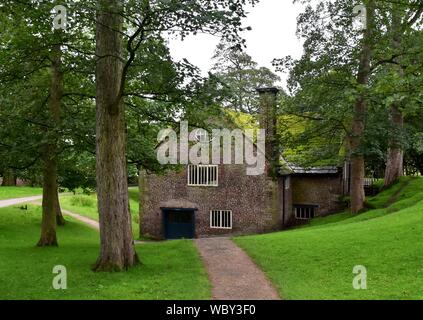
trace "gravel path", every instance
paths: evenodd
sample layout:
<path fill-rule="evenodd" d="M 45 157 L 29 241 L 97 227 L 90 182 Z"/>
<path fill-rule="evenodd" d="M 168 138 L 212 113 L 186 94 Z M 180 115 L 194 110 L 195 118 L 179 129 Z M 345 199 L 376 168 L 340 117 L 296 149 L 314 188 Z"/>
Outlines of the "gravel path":
<path fill-rule="evenodd" d="M 24 203 L 38 200 L 42 199 L 42 196 L 34 196 L 30 197 L 18 198 L 12 199 L 0 200 L 0 208 L 11 206 Z"/>
<path fill-rule="evenodd" d="M 95 220 L 92 219 L 73 212 L 63 209 L 61 209 L 63 215 L 69 216 L 79 221 L 96 230 L 99 230 L 99 223 Z M 42 204 L 43 203 L 37 202 L 32 202 L 33 205 L 41 206 Z"/>
<path fill-rule="evenodd" d="M 0 208 L 16 205 L 28 202 L 32 202 L 32 204 L 38 205 L 42 204 L 38 202 L 33 202 L 41 199 L 42 199 L 42 196 L 33 196 L 31 197 L 19 198 L 3 200 L 0 200 Z M 99 230 L 99 224 L 98 222 L 94 220 L 75 213 L 65 210 L 62 209 L 62 213 L 82 222 L 91 227 L 97 230 Z"/>
<path fill-rule="evenodd" d="M 86 217 L 76 213 L 64 209 L 60 209 L 62 210 L 62 214 L 65 215 L 69 216 L 77 220 L 98 231 L 99 231 L 99 222 L 90 218 Z M 149 242 L 145 242 L 147 241 L 134 240 L 134 244 L 144 244 Z M 36 202 L 32 204 L 38 205 L 42 205 L 43 204 L 39 203 Z"/>
<path fill-rule="evenodd" d="M 205 239 L 196 239 L 195 243 L 205 264 L 212 286 L 212 297 L 216 300 L 279 300 L 280 298 L 277 292 L 261 270 L 256 265 L 244 251 L 237 246 L 234 242 L 227 238 L 209 238 Z"/>
<path fill-rule="evenodd" d="M 99 230 L 99 223 L 96 221 L 92 219 L 86 217 L 79 214 L 74 213 L 67 210 L 62 209 L 62 214 L 65 215 L 69 216 L 73 218 L 82 222 L 92 228 L 96 230 Z"/>

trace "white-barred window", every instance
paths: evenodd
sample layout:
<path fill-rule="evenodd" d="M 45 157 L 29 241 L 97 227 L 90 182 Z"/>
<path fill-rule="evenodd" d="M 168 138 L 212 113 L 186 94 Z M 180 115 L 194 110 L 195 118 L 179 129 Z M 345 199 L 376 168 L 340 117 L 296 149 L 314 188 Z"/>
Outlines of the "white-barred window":
<path fill-rule="evenodd" d="M 218 186 L 218 165 L 188 165 L 188 186 Z"/>
<path fill-rule="evenodd" d="M 211 210 L 210 213 L 210 228 L 221 229 L 232 229 L 232 211 L 230 210 Z"/>

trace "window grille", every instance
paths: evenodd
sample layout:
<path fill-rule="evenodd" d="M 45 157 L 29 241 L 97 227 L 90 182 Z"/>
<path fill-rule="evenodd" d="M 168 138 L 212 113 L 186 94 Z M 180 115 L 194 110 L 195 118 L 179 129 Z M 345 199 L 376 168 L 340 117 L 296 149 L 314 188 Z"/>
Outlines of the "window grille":
<path fill-rule="evenodd" d="M 211 210 L 210 213 L 210 228 L 221 229 L 232 229 L 232 211 L 230 210 Z"/>
<path fill-rule="evenodd" d="M 299 220 L 306 220 L 313 219 L 315 216 L 317 208 L 317 206 L 313 205 L 294 205 L 294 208 L 295 218 Z"/>
<path fill-rule="evenodd" d="M 218 186 L 218 165 L 188 165 L 188 186 Z"/>

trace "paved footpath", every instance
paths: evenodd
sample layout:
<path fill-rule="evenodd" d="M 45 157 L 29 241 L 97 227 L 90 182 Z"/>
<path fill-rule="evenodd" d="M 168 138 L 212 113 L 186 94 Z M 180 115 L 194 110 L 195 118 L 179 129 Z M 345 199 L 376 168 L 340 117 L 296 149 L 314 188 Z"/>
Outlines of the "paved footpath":
<path fill-rule="evenodd" d="M 99 223 L 95 220 L 88 218 L 79 214 L 74 213 L 67 210 L 61 209 L 63 215 L 66 215 L 71 217 L 82 222 L 88 226 L 96 230 L 99 230 Z"/>
<path fill-rule="evenodd" d="M 99 231 L 99 222 L 90 218 L 84 216 L 70 211 L 69 210 L 61 209 L 63 215 L 69 216 L 75 219 L 98 231 Z M 134 244 L 142 244 L 149 243 L 144 241 L 134 240 Z M 42 204 L 38 202 L 35 202 L 32 204 L 41 206 Z"/>
<path fill-rule="evenodd" d="M 38 200 L 42 199 L 42 196 L 34 196 L 30 197 L 18 198 L 12 199 L 0 200 L 0 208 L 11 206 L 24 203 Z"/>
<path fill-rule="evenodd" d="M 206 266 L 212 286 L 212 297 L 216 300 L 279 300 L 280 298 L 277 292 L 264 274 L 244 251 L 228 238 L 206 238 L 204 239 L 196 239 L 195 243 Z"/>
<path fill-rule="evenodd" d="M 41 203 L 36 201 L 42 199 L 42 196 L 31 196 L 33 197 L 18 198 L 12 199 L 0 200 L 0 208 L 16 205 L 24 203 L 31 202 L 31 204 L 37 205 L 41 206 Z M 99 225 L 98 221 L 91 219 L 76 213 L 74 213 L 70 211 L 62 209 L 62 213 L 73 218 L 82 222 L 88 226 L 96 230 L 99 230 Z M 134 243 L 137 244 L 142 244 L 147 243 L 147 242 L 135 240 Z M 62 194 L 65 195 L 67 194 Z"/>
<path fill-rule="evenodd" d="M 34 197 L 16 198 L 14 199 L 0 200 L 0 208 L 5 207 L 11 206 L 28 202 L 30 202 L 35 205 L 41 205 L 41 203 L 36 201 L 42 199 L 42 196 L 32 196 Z M 94 220 L 78 214 L 65 210 L 62 209 L 62 213 L 75 219 L 80 221 L 94 229 L 99 230 L 99 224 L 98 222 Z"/>

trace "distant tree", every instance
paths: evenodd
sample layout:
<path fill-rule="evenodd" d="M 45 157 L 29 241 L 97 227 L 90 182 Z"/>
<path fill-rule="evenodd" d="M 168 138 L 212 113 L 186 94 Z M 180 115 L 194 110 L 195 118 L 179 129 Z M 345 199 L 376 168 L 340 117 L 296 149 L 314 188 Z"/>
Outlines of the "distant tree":
<path fill-rule="evenodd" d="M 404 153 L 405 151 L 405 168 L 409 174 L 414 174 L 419 173 L 423 176 L 423 123 L 421 120 L 423 117 L 423 108 L 422 107 L 414 109 L 414 112 L 405 116 L 406 141 L 405 148 Z"/>
<path fill-rule="evenodd" d="M 415 54 L 422 51 L 421 42 L 421 33 L 418 29 L 421 25 L 423 13 L 423 3 L 411 0 L 407 0 L 403 2 L 392 2 L 390 10 L 390 23 L 388 26 L 388 36 L 390 40 L 385 53 L 390 58 L 386 59 L 388 69 L 387 76 L 391 82 L 396 88 L 392 88 L 393 93 L 390 108 L 390 114 L 391 128 L 389 136 L 389 144 L 387 152 L 387 159 L 384 184 L 385 187 L 389 187 L 403 175 L 404 141 L 403 137 L 404 125 L 404 115 L 407 111 L 407 104 L 410 104 L 411 100 L 409 96 L 413 95 L 410 87 L 415 87 L 408 82 L 410 79 L 410 66 L 412 70 L 411 74 L 413 79 L 417 70 L 413 67 L 421 54 Z"/>
<path fill-rule="evenodd" d="M 241 46 L 222 41 L 217 47 L 213 56 L 214 64 L 212 71 L 221 81 L 223 85 L 227 87 L 229 94 L 228 98 L 224 100 L 224 105 L 237 111 L 252 114 L 258 113 L 259 103 L 256 89 L 262 87 L 268 87 L 275 86 L 281 79 L 270 70 L 264 67 L 258 67 L 258 64 L 254 61 L 250 55 L 243 51 Z"/>
<path fill-rule="evenodd" d="M 17 182 L 17 178 L 15 173 L 12 169 L 8 168 L 6 168 L 1 171 L 0 176 L 2 176 L 2 186 L 16 186 Z"/>

